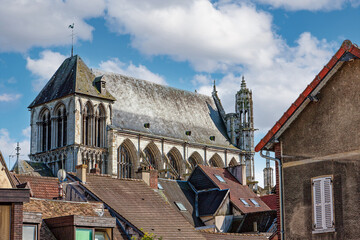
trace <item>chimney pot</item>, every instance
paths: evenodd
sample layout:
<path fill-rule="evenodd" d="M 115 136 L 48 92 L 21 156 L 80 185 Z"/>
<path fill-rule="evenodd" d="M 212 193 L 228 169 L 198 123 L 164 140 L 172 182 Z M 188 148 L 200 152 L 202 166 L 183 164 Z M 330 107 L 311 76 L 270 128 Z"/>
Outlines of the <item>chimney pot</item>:
<path fill-rule="evenodd" d="M 86 175 L 87 165 L 83 164 L 79 165 L 77 165 L 76 168 L 76 174 L 77 178 L 79 178 L 82 183 L 86 183 Z"/>

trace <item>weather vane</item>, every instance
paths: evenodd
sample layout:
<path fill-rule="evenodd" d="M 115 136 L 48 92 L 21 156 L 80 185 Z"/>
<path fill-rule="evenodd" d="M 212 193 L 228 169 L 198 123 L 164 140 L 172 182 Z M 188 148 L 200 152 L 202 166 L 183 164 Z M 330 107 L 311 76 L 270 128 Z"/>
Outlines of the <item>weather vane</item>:
<path fill-rule="evenodd" d="M 70 25 L 67 27 L 72 29 L 72 43 L 71 54 L 71 58 L 73 55 L 73 48 L 74 42 L 73 44 L 74 34 L 74 23 Z"/>

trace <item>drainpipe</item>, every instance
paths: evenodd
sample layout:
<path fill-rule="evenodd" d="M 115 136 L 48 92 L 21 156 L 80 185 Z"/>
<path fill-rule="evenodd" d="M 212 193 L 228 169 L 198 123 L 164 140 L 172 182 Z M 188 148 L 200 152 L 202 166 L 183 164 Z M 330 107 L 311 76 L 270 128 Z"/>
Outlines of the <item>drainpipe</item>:
<path fill-rule="evenodd" d="M 284 240 L 284 215 L 283 196 L 283 190 L 282 171 L 282 163 L 280 159 L 275 158 L 268 156 L 267 156 L 262 153 L 263 149 L 259 152 L 261 157 L 266 159 L 266 158 L 274 161 L 278 163 L 279 177 L 279 189 L 280 207 L 280 228 L 281 240 Z"/>

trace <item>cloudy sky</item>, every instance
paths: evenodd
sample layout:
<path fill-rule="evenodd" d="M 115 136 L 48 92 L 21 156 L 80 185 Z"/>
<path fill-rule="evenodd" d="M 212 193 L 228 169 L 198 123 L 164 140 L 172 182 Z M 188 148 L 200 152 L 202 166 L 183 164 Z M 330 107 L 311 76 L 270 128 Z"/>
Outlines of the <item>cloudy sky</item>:
<path fill-rule="evenodd" d="M 27 107 L 66 57 L 70 56 L 71 42 L 71 30 L 68 25 L 74 23 L 75 43 L 74 52 L 82 57 L 89 67 L 120 73 L 191 91 L 196 91 L 210 95 L 212 80 L 216 80 L 219 95 L 227 112 L 234 112 L 234 95 L 240 86 L 241 76 L 244 75 L 248 86 L 253 90 L 255 126 L 259 129 L 256 134 L 255 145 L 327 62 L 340 46 L 343 40 L 349 39 L 354 43 L 360 43 L 360 32 L 357 28 L 360 17 L 360 0 L 217 0 L 76 0 L 0 0 L 0 149 L 8 163 L 10 154 L 14 154 L 15 142 L 20 142 L 22 158 L 26 159 L 29 152 L 29 114 Z M 256 155 L 256 175 L 262 186 L 262 171 L 265 161 Z M 12 166 L 15 158 L 10 158 Z"/>

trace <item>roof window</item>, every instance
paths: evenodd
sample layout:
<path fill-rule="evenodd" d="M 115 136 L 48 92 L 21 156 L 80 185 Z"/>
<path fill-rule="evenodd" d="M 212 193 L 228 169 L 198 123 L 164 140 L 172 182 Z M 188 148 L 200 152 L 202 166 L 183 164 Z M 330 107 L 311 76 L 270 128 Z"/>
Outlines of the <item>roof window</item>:
<path fill-rule="evenodd" d="M 158 186 L 158 189 L 163 190 L 163 188 L 161 184 L 159 182 L 157 186 Z"/>
<path fill-rule="evenodd" d="M 250 200 L 256 207 L 260 207 L 259 203 L 254 199 L 251 198 Z"/>
<path fill-rule="evenodd" d="M 249 203 L 244 199 L 240 198 L 241 201 L 246 207 L 250 207 Z"/>
<path fill-rule="evenodd" d="M 175 201 L 176 206 L 177 206 L 180 211 L 186 211 L 187 210 L 185 206 L 180 202 Z"/>
<path fill-rule="evenodd" d="M 227 182 L 219 175 L 215 174 L 214 175 L 220 182 L 225 183 Z"/>

